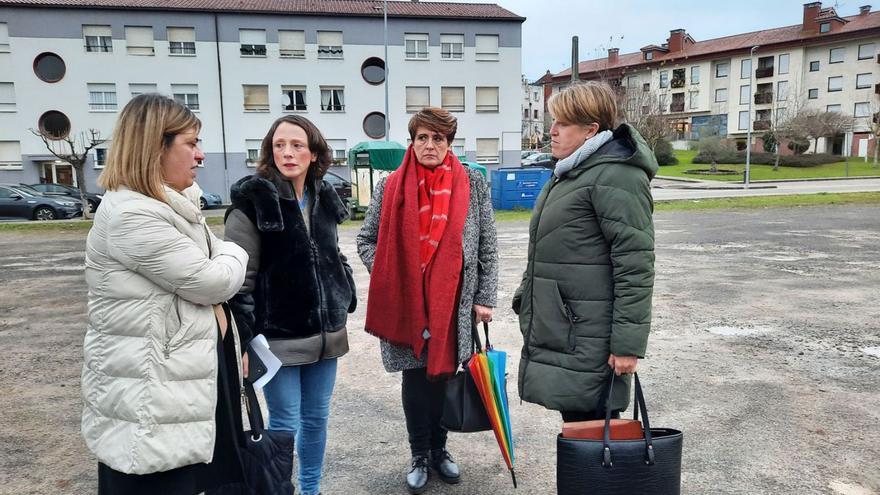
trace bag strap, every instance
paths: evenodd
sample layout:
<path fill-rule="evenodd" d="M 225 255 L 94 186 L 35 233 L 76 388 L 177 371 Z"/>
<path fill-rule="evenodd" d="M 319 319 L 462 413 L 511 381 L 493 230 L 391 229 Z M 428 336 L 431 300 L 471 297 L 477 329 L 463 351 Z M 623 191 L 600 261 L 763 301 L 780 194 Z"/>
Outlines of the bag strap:
<path fill-rule="evenodd" d="M 643 393 L 638 374 L 634 373 L 635 390 L 634 399 L 634 418 L 638 420 L 638 413 L 640 410 L 643 418 L 643 426 L 645 441 L 645 463 L 652 466 L 655 462 L 655 456 L 653 448 L 653 442 L 648 415 Z M 602 466 L 609 468 L 613 465 L 611 458 L 610 435 L 611 407 L 606 407 L 606 414 L 603 435 L 603 457 Z M 612 371 L 608 390 L 609 390 L 607 398 L 610 402 L 610 396 L 616 374 Z"/>
<path fill-rule="evenodd" d="M 482 341 L 481 341 L 477 327 L 475 319 L 472 323 L 471 331 L 472 341 L 472 349 L 473 353 L 481 352 L 483 348 Z M 492 348 L 489 340 L 489 331 L 487 322 L 483 322 L 483 327 L 485 336 L 486 348 Z"/>

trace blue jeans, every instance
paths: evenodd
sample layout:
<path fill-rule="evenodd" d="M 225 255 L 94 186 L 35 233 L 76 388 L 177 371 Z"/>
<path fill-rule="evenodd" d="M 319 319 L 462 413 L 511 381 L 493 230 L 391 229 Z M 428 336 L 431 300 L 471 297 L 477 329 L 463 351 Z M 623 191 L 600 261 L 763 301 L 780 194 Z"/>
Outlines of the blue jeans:
<path fill-rule="evenodd" d="M 326 443 L 330 401 L 334 387 L 337 367 L 336 358 L 323 360 L 307 365 L 282 367 L 274 378 L 263 388 L 269 411 L 269 429 L 294 432 L 296 439 L 296 448 L 298 469 L 299 491 L 302 495 L 315 495 L 319 493 L 323 462 Z"/>

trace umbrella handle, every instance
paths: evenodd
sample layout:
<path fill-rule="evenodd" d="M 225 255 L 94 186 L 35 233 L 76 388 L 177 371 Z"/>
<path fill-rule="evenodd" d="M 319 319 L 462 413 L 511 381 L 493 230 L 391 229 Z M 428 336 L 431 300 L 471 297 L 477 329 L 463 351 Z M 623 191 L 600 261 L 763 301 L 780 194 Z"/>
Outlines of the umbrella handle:
<path fill-rule="evenodd" d="M 484 321 L 483 322 L 483 328 L 485 336 L 486 348 L 487 350 L 491 348 L 493 348 L 492 347 L 489 340 L 489 331 L 488 322 Z"/>

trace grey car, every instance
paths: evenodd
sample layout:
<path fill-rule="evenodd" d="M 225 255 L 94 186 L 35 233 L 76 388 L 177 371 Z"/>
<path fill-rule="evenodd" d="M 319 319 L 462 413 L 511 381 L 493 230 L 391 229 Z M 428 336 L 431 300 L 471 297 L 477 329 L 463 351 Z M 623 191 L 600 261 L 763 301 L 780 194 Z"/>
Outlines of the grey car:
<path fill-rule="evenodd" d="M 21 218 L 33 220 L 49 220 L 73 218 L 82 214 L 82 207 L 80 202 L 64 197 L 52 197 L 43 195 L 29 188 L 6 184 L 0 184 L 0 218 Z"/>
<path fill-rule="evenodd" d="M 31 184 L 29 187 L 47 196 L 66 196 L 70 197 L 62 199 L 70 199 L 76 201 L 80 201 L 80 192 L 78 188 L 69 185 L 49 183 L 43 183 L 41 184 Z M 93 193 L 87 192 L 86 197 L 91 212 L 94 213 L 102 200 L 102 195 Z"/>

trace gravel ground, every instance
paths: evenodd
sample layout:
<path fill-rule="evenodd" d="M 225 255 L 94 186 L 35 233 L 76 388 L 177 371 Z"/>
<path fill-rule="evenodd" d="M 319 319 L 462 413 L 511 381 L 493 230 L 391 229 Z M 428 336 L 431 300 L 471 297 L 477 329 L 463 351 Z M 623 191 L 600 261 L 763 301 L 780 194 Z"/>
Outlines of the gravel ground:
<path fill-rule="evenodd" d="M 683 494 L 880 494 L 880 392 L 880 311 L 876 302 L 880 279 L 880 207 L 829 207 L 726 212 L 668 213 L 657 214 L 657 273 L 654 326 L 646 360 L 639 364 L 653 424 L 684 430 Z M 0 368 L 6 391 L 0 405 L 0 494 L 84 494 L 96 492 L 95 460 L 79 437 L 81 344 L 85 326 L 85 290 L 82 271 L 84 233 L 3 233 L 0 237 L 4 257 L 0 262 L 0 345 L 5 353 Z M 361 331 L 364 315 L 364 302 L 350 320 L 351 352 L 341 360 L 333 405 L 323 493 L 328 494 L 403 493 L 408 451 L 400 401 L 399 375 L 383 372 L 376 341 Z M 509 388 L 517 452 L 516 466 L 519 489 L 514 491 L 491 434 L 450 435 L 449 448 L 462 467 L 464 481 L 450 487 L 432 478 L 429 494 L 544 493 L 555 492 L 555 436 L 561 427 L 559 415 L 517 400 L 516 365 L 521 340 L 515 316 L 508 308 L 526 261 L 527 224 L 513 221 L 498 225 L 502 264 L 498 310 L 493 325 L 494 343 L 513 354 Z M 343 251 L 355 259 L 354 227 L 339 231 Z M 361 263 L 353 262 L 362 298 L 369 279 Z"/>

